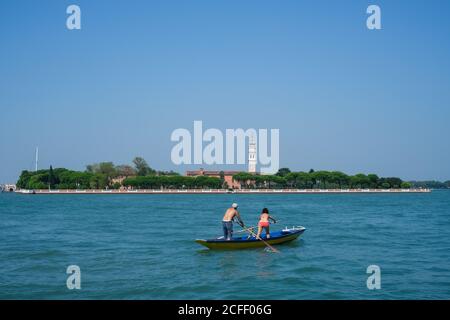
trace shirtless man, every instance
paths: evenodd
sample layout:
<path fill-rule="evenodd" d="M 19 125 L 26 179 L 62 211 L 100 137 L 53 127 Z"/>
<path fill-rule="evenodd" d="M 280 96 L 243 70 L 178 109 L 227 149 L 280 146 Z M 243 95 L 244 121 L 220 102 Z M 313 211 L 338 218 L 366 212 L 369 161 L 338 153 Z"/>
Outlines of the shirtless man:
<path fill-rule="evenodd" d="M 231 240 L 233 231 L 233 221 L 235 217 L 238 219 L 238 223 L 242 226 L 243 226 L 243 222 L 238 211 L 237 212 L 238 204 L 234 203 L 233 203 L 231 207 L 226 211 L 222 222 L 223 226 L 224 238 L 227 240 Z"/>

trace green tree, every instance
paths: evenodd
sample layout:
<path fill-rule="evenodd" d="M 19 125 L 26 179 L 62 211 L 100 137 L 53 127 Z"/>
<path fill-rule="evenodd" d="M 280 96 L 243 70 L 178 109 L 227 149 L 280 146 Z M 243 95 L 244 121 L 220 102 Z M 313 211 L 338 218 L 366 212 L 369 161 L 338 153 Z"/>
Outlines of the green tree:
<path fill-rule="evenodd" d="M 369 181 L 370 187 L 371 188 L 377 188 L 377 187 L 379 183 L 379 177 L 375 174 L 368 174 L 367 177 Z"/>
<path fill-rule="evenodd" d="M 280 168 L 276 174 L 275 175 L 277 176 L 284 177 L 290 173 L 291 173 L 290 169 L 288 168 Z"/>
<path fill-rule="evenodd" d="M 161 176 L 177 176 L 181 175 L 177 172 L 171 170 L 169 171 L 156 171 L 156 175 Z"/>
<path fill-rule="evenodd" d="M 103 174 L 98 173 L 91 176 L 91 177 L 89 181 L 90 188 L 95 189 L 103 189 L 107 187 L 108 185 L 108 178 L 107 176 Z"/>
<path fill-rule="evenodd" d="M 401 184 L 401 188 L 403 189 L 407 189 L 411 188 L 411 184 L 408 182 L 402 182 Z"/>
<path fill-rule="evenodd" d="M 410 181 L 412 187 L 417 188 L 423 188 L 438 189 L 442 189 L 449 188 L 450 186 L 450 181 L 443 182 L 437 181 Z"/>
<path fill-rule="evenodd" d="M 55 177 L 54 172 L 52 166 L 53 165 L 50 165 L 49 174 L 49 187 L 52 188 L 55 184 Z"/>
<path fill-rule="evenodd" d="M 16 184 L 17 187 L 22 189 L 26 189 L 30 180 L 33 175 L 33 173 L 26 170 L 22 171 Z"/>
<path fill-rule="evenodd" d="M 116 168 L 113 163 L 114 162 L 102 162 L 98 163 L 89 165 L 86 166 L 86 172 L 91 174 L 98 175 L 93 184 L 99 186 L 96 188 L 102 188 L 108 186 L 110 186 L 111 180 L 116 177 L 117 177 L 118 174 Z M 106 184 L 104 187 L 103 185 L 106 180 Z"/>
<path fill-rule="evenodd" d="M 150 167 L 145 160 L 141 157 L 135 157 L 133 160 L 133 164 L 135 165 L 135 169 L 137 173 L 138 176 L 145 176 L 151 174 L 155 174 L 155 171 L 152 169 Z"/>
<path fill-rule="evenodd" d="M 101 162 L 99 163 L 91 164 L 86 166 L 86 172 L 97 174 L 97 173 L 104 174 L 110 177 L 114 177 L 117 173 L 116 169 L 113 163 L 111 162 Z"/>
<path fill-rule="evenodd" d="M 96 163 L 92 164 L 86 165 L 86 172 L 93 173 L 93 174 L 101 172 L 100 171 L 100 165 L 99 163 Z"/>
<path fill-rule="evenodd" d="M 312 189 L 314 184 L 313 177 L 312 179 L 312 174 L 304 172 L 299 172 L 297 178 L 298 183 L 298 187 L 301 188 Z"/>
<path fill-rule="evenodd" d="M 224 171 L 220 171 L 219 175 L 220 177 L 221 184 L 221 188 L 227 188 L 228 186 L 226 182 L 225 181 L 225 176 Z"/>
<path fill-rule="evenodd" d="M 117 172 L 115 167 L 113 163 L 111 162 L 102 162 L 100 163 L 99 164 L 99 170 L 97 173 L 103 174 L 109 178 L 113 178 L 113 177 L 117 176 Z"/>
<path fill-rule="evenodd" d="M 240 172 L 240 173 L 233 175 L 233 180 L 234 180 L 240 183 L 244 188 L 248 188 L 252 187 L 255 183 L 257 184 L 259 180 L 258 180 L 260 176 L 251 174 L 247 172 Z"/>
<path fill-rule="evenodd" d="M 285 178 L 280 176 L 278 176 L 274 175 L 276 176 L 271 176 L 271 177 L 270 181 L 278 188 L 285 188 L 287 183 Z"/>
<path fill-rule="evenodd" d="M 110 161 L 96 164 L 88 165 L 85 172 L 74 171 L 63 168 L 54 169 L 51 165 L 49 170 L 40 170 L 36 172 L 22 171 L 17 183 L 18 187 L 24 189 L 46 189 L 49 185 L 56 189 L 89 189 L 102 189 L 106 187 L 119 188 L 117 184 L 111 186 L 111 178 L 118 174 L 127 177 L 123 183 L 123 185 L 135 188 L 147 188 L 151 189 L 168 188 L 172 189 L 195 188 L 221 188 L 224 184 L 224 176 L 222 172 L 218 178 L 204 176 L 196 177 L 187 177 L 171 172 L 158 171 L 156 175 L 154 170 L 149 169 L 146 176 L 125 175 L 136 172 L 131 166 L 121 166 L 115 167 Z M 396 177 L 380 178 L 375 174 L 350 176 L 338 171 L 318 171 L 309 173 L 303 172 L 288 172 L 285 176 L 275 175 L 256 175 L 245 172 L 241 172 L 233 176 L 234 180 L 240 182 L 243 188 L 281 188 L 290 187 L 310 189 L 315 188 L 342 188 L 346 187 L 357 188 L 396 188 L 423 187 L 446 188 L 445 184 L 438 181 L 413 182 L 407 183 Z"/>
<path fill-rule="evenodd" d="M 387 182 L 382 182 L 381 185 L 382 188 L 385 189 L 390 189 L 391 187 L 389 183 Z"/>
<path fill-rule="evenodd" d="M 128 165 L 118 165 L 120 166 L 116 166 L 116 171 L 118 176 L 127 177 L 133 176 L 136 175 L 136 171 L 132 166 Z"/>
<path fill-rule="evenodd" d="M 297 187 L 298 179 L 298 173 L 292 172 L 290 172 L 284 177 L 286 181 L 287 186 L 292 187 L 290 188 Z"/>
<path fill-rule="evenodd" d="M 327 171 L 318 171 L 311 173 L 311 177 L 312 176 L 315 183 L 318 188 L 327 188 L 328 184 L 328 183 L 330 180 L 330 173 Z"/>
<path fill-rule="evenodd" d="M 343 188 L 347 188 L 349 185 L 350 180 L 349 176 L 342 172 L 338 171 L 334 171 L 330 173 L 331 178 L 331 182 L 335 185 L 341 189 Z"/>
<path fill-rule="evenodd" d="M 399 178 L 395 177 L 388 177 L 390 178 L 385 178 L 388 183 L 390 184 L 391 188 L 400 188 L 401 185 L 403 181 Z"/>
<path fill-rule="evenodd" d="M 121 185 L 121 184 L 117 182 L 115 183 L 111 186 L 112 188 L 113 189 L 118 190 L 116 189 L 120 189 Z"/>
<path fill-rule="evenodd" d="M 210 188 L 217 189 L 221 187 L 221 182 L 219 178 L 213 177 L 202 176 L 194 177 L 188 177 L 178 176 L 141 176 L 128 178 L 123 181 L 123 185 L 132 187 L 138 189 L 156 189 L 165 188 L 172 189 L 195 188 L 199 189 L 204 188 Z"/>
<path fill-rule="evenodd" d="M 369 177 L 364 174 L 360 173 L 356 175 L 355 176 L 357 183 L 357 187 L 360 188 L 369 188 L 370 184 L 370 180 Z"/>

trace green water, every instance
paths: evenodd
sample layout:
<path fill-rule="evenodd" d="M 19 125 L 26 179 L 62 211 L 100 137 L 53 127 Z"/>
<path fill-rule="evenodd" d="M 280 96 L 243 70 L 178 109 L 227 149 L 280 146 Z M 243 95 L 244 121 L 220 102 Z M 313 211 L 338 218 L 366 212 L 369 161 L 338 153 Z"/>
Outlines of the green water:
<path fill-rule="evenodd" d="M 450 191 L 436 191 L 429 194 L 279 195 L 32 195 L 0 194 L 0 299 L 274 299 L 450 299 Z M 273 228 L 303 224 L 307 229 L 300 240 L 277 247 L 282 253 L 276 254 L 257 249 L 238 251 L 208 251 L 192 241 L 197 238 L 210 238 L 220 235 L 222 213 L 233 202 L 238 202 L 245 222 L 250 225 L 256 223 L 259 211 L 265 206 L 281 222 Z M 81 270 L 81 290 L 69 290 L 66 285 L 66 267 L 77 264 Z M 368 290 L 366 268 L 374 264 L 381 268 L 381 290 Z"/>

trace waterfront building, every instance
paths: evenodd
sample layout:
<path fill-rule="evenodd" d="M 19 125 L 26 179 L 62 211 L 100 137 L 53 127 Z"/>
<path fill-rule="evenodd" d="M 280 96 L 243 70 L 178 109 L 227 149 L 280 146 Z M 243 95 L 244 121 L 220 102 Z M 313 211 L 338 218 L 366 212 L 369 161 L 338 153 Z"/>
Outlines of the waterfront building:
<path fill-rule="evenodd" d="M 15 192 L 17 188 L 15 184 L 3 184 L 5 185 L 1 185 L 1 191 L 6 192 Z"/>
<path fill-rule="evenodd" d="M 209 171 L 205 170 L 201 167 L 200 170 L 187 171 L 186 176 L 194 177 L 199 176 L 203 176 L 220 178 L 223 177 L 224 181 L 228 186 L 228 188 L 236 189 L 240 189 L 241 186 L 239 182 L 233 180 L 233 175 L 240 173 L 242 171 Z"/>

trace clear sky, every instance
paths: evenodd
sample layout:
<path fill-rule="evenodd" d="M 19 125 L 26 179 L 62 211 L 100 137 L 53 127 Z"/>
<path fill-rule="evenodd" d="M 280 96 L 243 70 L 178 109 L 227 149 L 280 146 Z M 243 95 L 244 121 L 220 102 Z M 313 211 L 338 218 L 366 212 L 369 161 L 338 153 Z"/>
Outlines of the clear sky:
<path fill-rule="evenodd" d="M 15 182 L 22 169 L 33 169 L 35 146 L 40 147 L 40 168 L 65 167 L 79 170 L 93 162 L 112 161 L 116 164 L 129 163 L 135 155 L 143 156 L 153 168 L 183 172 L 190 167 L 174 166 L 169 155 L 174 143 L 170 141 L 170 133 L 177 128 L 192 128 L 194 120 L 202 120 L 205 128 L 280 128 L 280 165 L 295 170 L 340 170 L 350 174 L 361 172 L 412 179 L 450 179 L 450 1 L 270 1 L 258 0 L 196 1 L 124 1 L 78 0 L 0 1 L 0 182 Z M 369 4 L 378 4 L 382 11 L 382 30 L 371 31 L 366 28 L 366 9 Z M 71 4 L 80 5 L 82 13 L 82 29 L 70 31 L 66 27 L 66 7 Z"/>

